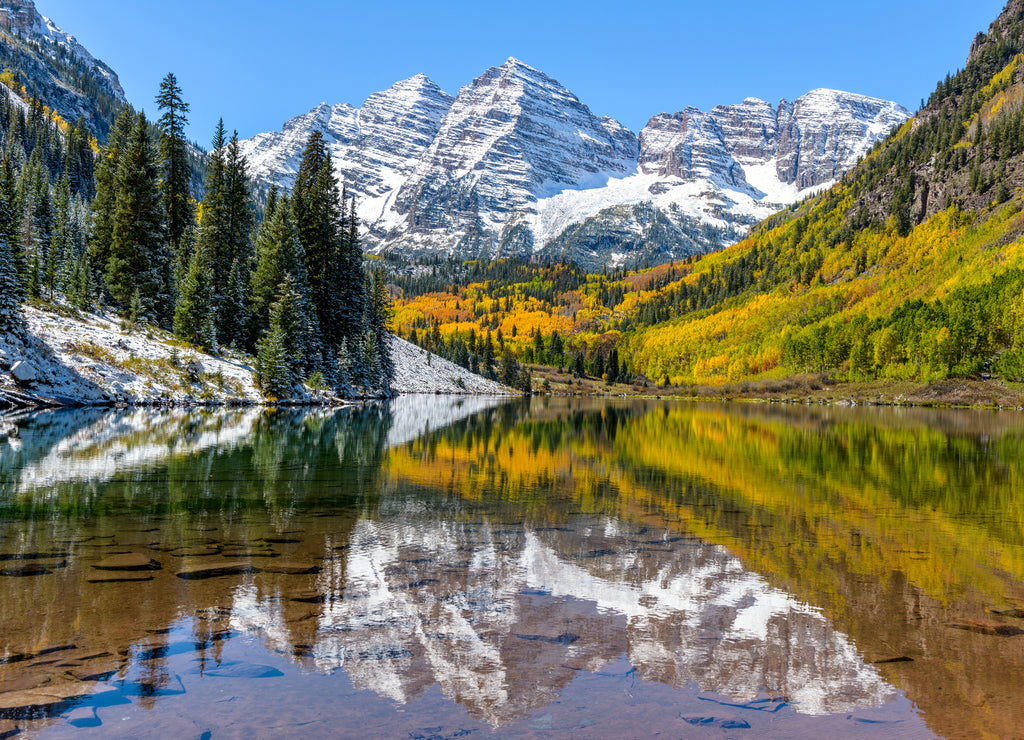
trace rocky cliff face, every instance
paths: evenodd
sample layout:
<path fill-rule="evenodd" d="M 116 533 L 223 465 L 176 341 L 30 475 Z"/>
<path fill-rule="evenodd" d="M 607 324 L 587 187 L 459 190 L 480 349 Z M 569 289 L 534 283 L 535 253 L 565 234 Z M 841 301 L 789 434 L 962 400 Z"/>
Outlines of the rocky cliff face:
<path fill-rule="evenodd" d="M 634 168 L 637 149 L 637 137 L 616 121 L 598 117 L 555 80 L 517 60 L 509 59 L 503 66 L 492 68 L 462 89 L 442 123 L 436 138 L 396 197 L 394 210 L 402 219 L 400 232 L 430 239 L 436 230 L 458 241 L 470 241 L 478 252 L 491 252 L 508 216 L 516 212 L 534 212 L 537 200 L 545 195 L 587 184 L 599 185 L 610 175 L 625 175 Z"/>
<path fill-rule="evenodd" d="M 288 190 L 294 182 L 307 140 L 314 131 L 319 131 L 324 137 L 332 156 L 337 176 L 360 200 L 360 214 L 364 221 L 376 222 L 399 186 L 408 178 L 416 164 L 437 135 L 443 117 L 454 100 L 423 74 L 395 83 L 389 90 L 372 94 L 359 109 L 347 104 L 331 105 L 322 103 L 308 113 L 290 119 L 280 131 L 260 134 L 240 143 L 254 179 L 265 186 L 274 183 Z"/>
<path fill-rule="evenodd" d="M 325 104 L 288 122 L 280 132 L 259 135 L 242 144 L 256 179 L 291 186 L 306 139 L 313 130 L 321 130 L 330 143 L 339 176 L 359 199 L 368 249 L 417 256 L 441 253 L 465 257 L 543 254 L 577 260 L 587 266 L 655 263 L 718 248 L 739 239 L 753 223 L 839 178 L 876 141 L 910 116 L 895 103 L 832 90 L 814 90 L 791 103 L 783 99 L 777 106 L 755 98 L 703 112 L 693 108 L 654 116 L 638 137 L 612 118 L 598 116 L 552 77 L 511 58 L 463 87 L 454 100 L 421 74 L 369 98 L 360 109 Z"/>
<path fill-rule="evenodd" d="M 110 127 L 117 112 L 126 100 L 115 71 L 97 59 L 70 34 L 39 13 L 31 0 L 0 0 L 0 66 L 20 72 L 19 83 L 24 84 L 30 94 L 44 101 L 72 124 L 81 115 L 102 139 Z"/>
<path fill-rule="evenodd" d="M 703 178 L 721 187 L 743 190 L 747 188 L 745 168 L 771 166 L 765 175 L 773 175 L 780 185 L 793 185 L 802 190 L 831 183 L 856 163 L 872 144 L 908 118 L 908 112 L 893 102 L 832 90 L 820 89 L 806 94 L 792 103 L 783 99 L 776 108 L 765 101 L 749 98 L 739 105 L 716 107 L 707 114 L 692 107 L 671 115 L 661 114 L 652 118 L 640 135 L 641 146 L 639 165 L 643 173 L 689 180 Z"/>

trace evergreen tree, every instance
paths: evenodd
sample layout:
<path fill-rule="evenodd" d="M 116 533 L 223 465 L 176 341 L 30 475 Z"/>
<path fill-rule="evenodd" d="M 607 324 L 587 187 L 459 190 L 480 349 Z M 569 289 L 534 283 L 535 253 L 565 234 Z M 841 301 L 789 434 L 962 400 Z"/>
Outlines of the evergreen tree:
<path fill-rule="evenodd" d="M 158 122 L 160 130 L 159 145 L 167 240 L 172 253 L 176 255 L 186 231 L 193 222 L 194 218 L 190 189 L 190 172 L 184 130 L 188 120 L 186 115 L 191 107 L 182 100 L 182 92 L 173 73 L 168 73 L 161 83 L 156 100 L 159 109 L 163 112 Z"/>
<path fill-rule="evenodd" d="M 617 347 L 613 347 L 609 352 L 606 371 L 608 376 L 607 380 L 610 383 L 614 383 L 618 381 L 620 376 L 620 368 L 619 364 L 618 351 Z"/>
<path fill-rule="evenodd" d="M 288 199 L 283 197 L 278 205 L 275 197 L 274 206 L 266 215 L 257 235 L 255 265 L 250 280 L 250 320 L 253 333 L 260 335 L 269 325 L 270 306 L 280 298 L 281 285 L 287 278 L 296 294 L 296 310 L 302 319 L 300 332 L 291 339 L 301 347 L 304 360 L 304 370 L 314 371 L 318 367 L 322 352 L 319 329 L 310 303 L 308 282 L 304 253 L 295 228 Z"/>
<path fill-rule="evenodd" d="M 324 374 L 332 374 L 336 363 L 328 360 L 335 357 L 342 340 L 347 340 L 349 349 L 363 345 L 366 281 L 362 270 L 361 255 L 353 209 L 351 216 L 346 218 L 330 158 L 321 134 L 314 132 L 306 146 L 291 201 L 298 237 L 303 249 L 308 280 L 310 304 L 322 333 L 322 349 L 325 360 Z M 353 381 L 364 384 L 371 382 L 366 376 L 367 368 L 360 367 L 366 352 L 350 352 Z"/>
<path fill-rule="evenodd" d="M 255 213 L 250 194 L 247 168 L 236 133 L 229 142 L 225 139 L 224 121 L 219 121 L 213 141 L 214 148 L 209 157 L 198 242 L 210 255 L 218 328 L 222 337 L 242 345 L 247 338 L 239 335 L 238 316 L 231 315 L 237 299 L 230 296 L 231 266 L 238 263 L 241 278 L 252 258 L 251 234 L 255 220 Z"/>
<path fill-rule="evenodd" d="M 17 179 L 14 173 L 9 154 L 5 154 L 0 164 L 0 241 L 6 242 L 10 262 L 20 283 L 23 284 L 27 271 L 24 256 L 20 248 L 20 220 L 19 215 L 20 205 L 17 192 Z"/>
<path fill-rule="evenodd" d="M 0 233 L 0 332 L 16 332 L 22 327 L 22 321 L 19 309 L 19 305 L 23 295 L 22 284 L 18 274 L 17 266 L 10 242 L 5 234 Z M 7 205 L 0 196 L 0 224 L 10 219 Z"/>
<path fill-rule="evenodd" d="M 336 362 L 337 366 L 335 383 L 337 388 L 343 392 L 349 390 L 352 380 L 350 369 L 351 365 L 350 353 L 348 347 L 347 339 L 343 339 L 338 349 Z"/>
<path fill-rule="evenodd" d="M 63 165 L 63 173 L 68 179 L 72 193 L 81 196 L 86 199 L 92 198 L 94 194 L 94 166 L 92 150 L 90 145 L 91 137 L 83 117 L 79 116 L 74 128 L 69 130 Z"/>
<path fill-rule="evenodd" d="M 196 248 L 193 253 L 187 273 L 179 288 L 179 292 L 174 314 L 173 328 L 175 335 L 208 351 L 216 351 L 216 330 L 213 297 L 212 273 L 209 256 L 204 248 Z"/>
<path fill-rule="evenodd" d="M 134 117 L 129 107 L 125 106 L 118 115 L 95 172 L 96 184 L 96 194 L 92 204 L 93 212 L 93 225 L 90 251 L 92 267 L 101 273 L 105 273 L 110 259 L 117 200 L 117 182 L 120 163 L 133 129 Z"/>
<path fill-rule="evenodd" d="M 299 349 L 293 345 L 290 338 L 301 332 L 303 319 L 291 279 L 287 278 L 280 288 L 280 298 L 271 306 L 269 327 L 257 344 L 257 355 L 255 365 L 257 386 L 268 396 L 279 397 L 286 397 L 292 392 L 300 377 L 298 368 L 302 360 Z"/>
<path fill-rule="evenodd" d="M 373 365 L 378 370 L 374 385 L 384 392 L 389 392 L 394 375 L 394 365 L 390 350 L 390 334 L 389 329 L 392 307 L 385 274 L 383 268 L 378 268 L 373 272 L 370 299 L 367 303 L 367 314 L 366 319 L 367 331 L 374 336 L 374 346 L 378 355 Z"/>
<path fill-rule="evenodd" d="M 171 265 L 164 240 L 163 223 L 163 207 L 161 203 L 157 162 L 149 136 L 149 125 L 144 115 L 139 112 L 119 164 L 115 183 L 116 191 L 113 230 L 105 276 L 107 287 L 116 302 L 124 306 L 132 302 L 133 295 L 137 290 L 141 316 L 158 321 L 169 319 L 170 310 L 169 282 Z"/>
<path fill-rule="evenodd" d="M 249 277 L 240 260 L 235 259 L 230 270 L 227 288 L 221 300 L 220 307 L 222 318 L 222 342 L 237 349 L 243 348 L 247 345 L 248 337 L 249 300 L 248 295 Z"/>

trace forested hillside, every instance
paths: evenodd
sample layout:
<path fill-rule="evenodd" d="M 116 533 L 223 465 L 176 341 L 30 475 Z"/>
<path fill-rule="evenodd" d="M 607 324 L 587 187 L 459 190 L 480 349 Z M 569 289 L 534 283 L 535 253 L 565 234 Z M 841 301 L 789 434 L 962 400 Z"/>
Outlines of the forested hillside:
<path fill-rule="evenodd" d="M 228 136 L 222 122 L 216 130 L 201 189 L 195 183 L 196 151 L 183 136 L 189 108 L 172 73 L 164 79 L 155 100 L 161 114 L 157 122 L 123 104 L 102 147 L 82 117 L 73 127 L 17 81 L 23 76 L 7 69 L 0 78 L 0 332 L 21 333 L 20 303 L 25 299 L 63 311 L 113 310 L 140 332 L 148 325 L 171 329 L 185 343 L 216 354 L 223 345 L 254 354 L 258 385 L 270 397 L 292 396 L 299 383 L 348 393 L 387 392 L 392 374 L 387 326 L 389 299 L 384 279 L 364 272 L 354 205 L 337 183 L 322 137 L 310 136 L 292 193 L 272 193 L 263 214 L 258 210 L 237 135 Z"/>
<path fill-rule="evenodd" d="M 420 342 L 454 344 L 496 333 L 519 357 L 560 364 L 582 360 L 590 373 L 606 372 L 614 349 L 616 369 L 674 383 L 707 383 L 817 371 L 852 380 L 880 377 L 929 380 L 991 372 L 1008 379 L 1024 379 L 1024 227 L 1024 158 L 1024 3 L 1013 0 L 987 33 L 976 37 L 965 68 L 942 79 L 919 114 L 875 148 L 834 188 L 766 220 L 744 242 L 710 256 L 638 272 L 584 276 L 569 267 L 528 265 L 486 269 L 426 264 L 405 279 L 396 318 L 400 332 L 415 329 Z"/>

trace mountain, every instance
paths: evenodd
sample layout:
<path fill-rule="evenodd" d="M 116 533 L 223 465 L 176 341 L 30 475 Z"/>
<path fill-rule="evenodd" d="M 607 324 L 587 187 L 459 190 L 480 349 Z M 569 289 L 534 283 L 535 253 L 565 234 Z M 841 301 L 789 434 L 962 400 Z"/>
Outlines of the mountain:
<path fill-rule="evenodd" d="M 94 57 L 71 35 L 61 29 L 52 21 L 39 13 L 31 0 L 1 0 L 0 8 L 0 67 L 11 72 L 8 83 L 24 87 L 24 95 L 42 100 L 72 125 L 82 115 L 91 130 L 102 140 L 106 137 L 118 112 L 127 100 L 116 73 L 107 65 Z"/>
<path fill-rule="evenodd" d="M 976 36 L 963 69 L 940 80 L 923 109 L 884 138 L 831 187 L 767 218 L 739 242 L 712 254 L 631 274 L 584 274 L 561 266 L 495 262 L 488 267 L 439 265 L 398 280 L 405 292 L 396 305 L 395 324 L 405 333 L 437 326 L 420 339 L 446 352 L 487 331 L 501 331 L 505 347 L 526 360 L 614 378 L 624 375 L 675 385 L 715 387 L 733 381 L 739 393 L 801 392 L 801 382 L 821 384 L 838 398 L 885 393 L 891 402 L 1012 403 L 1015 382 L 1024 382 L 1024 0 L 1013 0 L 986 33 Z M 851 128 L 873 137 L 900 116 L 895 107 L 817 90 L 794 103 L 773 107 L 751 99 L 736 107 L 659 116 L 642 132 L 638 173 L 622 181 L 650 178 L 657 191 L 718 183 L 717 197 L 824 186 L 861 152 L 835 146 Z M 685 244 L 686 234 L 659 204 L 660 192 L 647 203 L 612 205 L 562 231 L 547 248 L 578 249 L 594 263 L 616 245 Z M 899 382 L 846 391 L 835 382 L 877 380 Z M 598 197 L 602 191 L 565 191 L 553 199 Z M 1006 388 L 957 380 L 997 376 Z M 788 378 L 805 373 L 825 376 L 793 382 Z"/>
<path fill-rule="evenodd" d="M 430 148 L 421 158 L 411 178 L 400 189 L 393 209 L 384 215 L 384 244 L 406 251 L 436 251 L 439 246 L 465 255 L 535 252 L 531 229 L 522 222 L 534 213 L 537 200 L 570 188 L 602 185 L 609 177 L 628 174 L 635 168 L 637 137 L 612 118 L 598 118 L 570 92 L 546 75 L 512 58 L 500 67 L 490 69 L 460 91 Z"/>
<path fill-rule="evenodd" d="M 265 185 L 275 180 L 287 188 L 292 183 L 306 139 L 316 129 L 326 135 L 339 176 L 358 197 L 369 250 L 414 256 L 449 254 L 465 257 L 539 255 L 571 259 L 589 267 L 662 262 L 683 256 L 708 252 L 737 241 L 759 220 L 833 182 L 857 162 L 873 144 L 910 115 L 894 103 L 838 91 L 818 90 L 777 106 L 753 98 L 704 113 L 694 108 L 653 117 L 638 136 L 610 117 L 599 117 L 553 78 L 512 57 L 464 86 L 454 100 L 422 74 L 369 97 L 362 107 L 324 104 L 287 122 L 280 132 L 260 134 L 242 143 L 255 178 Z"/>
<path fill-rule="evenodd" d="M 726 381 L 814 372 L 852 381 L 880 378 L 925 383 L 918 397 L 957 398 L 956 378 L 999 376 L 1003 381 L 1024 380 L 1024 53 L 1024 0 L 1012 0 L 986 33 L 976 35 L 963 70 L 945 76 L 915 118 L 892 133 L 832 189 L 759 225 L 747 240 L 671 275 L 656 271 L 643 279 L 657 289 L 615 326 L 626 335 L 620 351 L 639 372 L 676 383 L 720 384 Z"/>
<path fill-rule="evenodd" d="M 910 113 L 895 103 L 839 91 L 818 89 L 791 102 L 782 99 L 777 107 L 751 97 L 739 105 L 718 106 L 707 113 L 689 107 L 678 113 L 653 116 L 641 132 L 636 175 L 609 181 L 603 189 L 569 190 L 538 204 L 544 254 L 574 260 L 589 267 L 600 267 L 602 258 L 612 265 L 660 264 L 686 255 L 706 253 L 739 240 L 758 221 L 822 188 L 832 185 L 893 128 L 906 121 Z M 660 235 L 652 234 L 651 219 L 637 217 L 646 210 Z M 617 222 L 618 234 L 608 231 L 609 222 Z"/>
<path fill-rule="evenodd" d="M 329 106 L 324 102 L 308 113 L 289 120 L 279 132 L 264 133 L 241 142 L 242 153 L 246 156 L 253 179 L 265 186 L 275 183 L 286 189 L 293 185 L 307 140 L 314 131 L 323 133 L 339 178 L 348 188 L 359 196 L 361 217 L 365 220 L 386 210 L 398 188 L 411 174 L 418 160 L 430 146 L 438 132 L 443 118 L 454 100 L 424 75 L 417 75 L 394 84 L 390 89 L 371 95 L 359 109 L 347 104 Z"/>

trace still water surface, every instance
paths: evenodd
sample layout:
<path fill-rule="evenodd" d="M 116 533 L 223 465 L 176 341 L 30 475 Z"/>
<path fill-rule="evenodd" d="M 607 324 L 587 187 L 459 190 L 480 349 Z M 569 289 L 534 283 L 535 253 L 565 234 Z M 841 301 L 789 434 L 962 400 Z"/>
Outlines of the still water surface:
<path fill-rule="evenodd" d="M 393 737 L 398 738 L 521 737 L 1009 738 L 1021 735 L 1024 713 L 1024 423 L 1019 414 L 537 399 L 530 402 L 426 397 L 339 411 L 177 410 L 74 411 L 0 420 L 0 737 Z"/>

